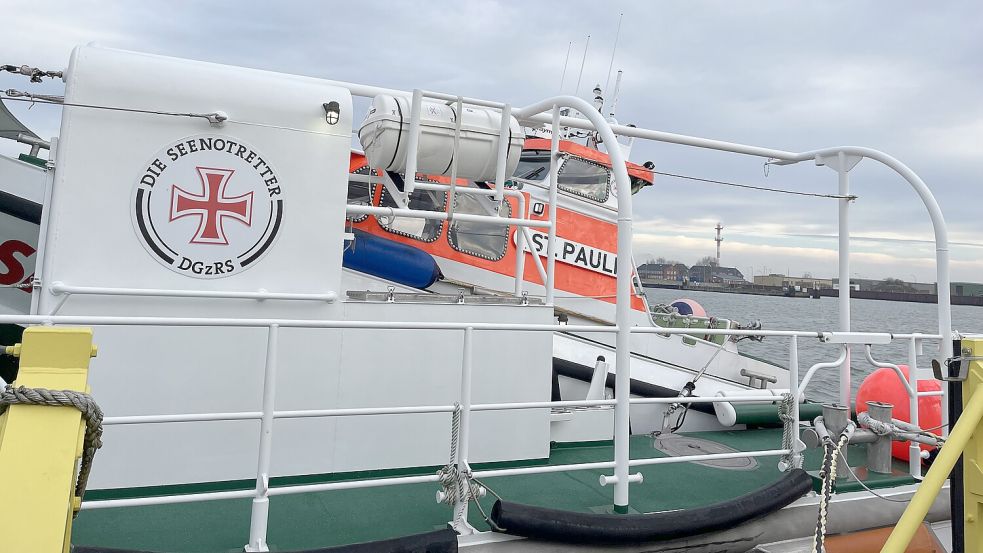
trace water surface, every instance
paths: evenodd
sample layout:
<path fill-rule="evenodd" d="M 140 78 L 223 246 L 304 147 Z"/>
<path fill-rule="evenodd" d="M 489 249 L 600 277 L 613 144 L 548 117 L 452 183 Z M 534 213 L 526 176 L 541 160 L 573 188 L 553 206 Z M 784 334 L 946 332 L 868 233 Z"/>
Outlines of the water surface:
<path fill-rule="evenodd" d="M 710 315 L 746 322 L 760 319 L 764 329 L 779 330 L 838 331 L 838 298 L 793 298 L 668 289 L 646 288 L 646 294 L 651 303 L 669 303 L 684 296 L 699 302 Z M 851 303 L 852 331 L 908 333 L 914 332 L 937 333 L 936 305 L 932 304 L 855 299 Z M 740 341 L 739 348 L 744 352 L 787 366 L 789 339 L 768 337 L 762 342 Z M 837 345 L 823 344 L 816 339 L 799 338 L 800 379 L 814 363 L 835 360 L 838 354 Z M 838 368 L 818 372 L 807 391 L 807 397 L 820 401 L 835 400 L 838 394 Z M 952 306 L 953 328 L 961 332 L 983 333 L 983 306 Z M 907 364 L 908 346 L 905 341 L 895 341 L 888 345 L 873 345 L 872 352 L 875 359 L 900 364 Z M 875 369 L 864 358 L 862 350 L 852 354 L 851 382 L 854 393 L 864 377 Z M 918 368 L 929 368 L 932 356 L 937 352 L 937 342 L 927 342 L 918 360 Z"/>

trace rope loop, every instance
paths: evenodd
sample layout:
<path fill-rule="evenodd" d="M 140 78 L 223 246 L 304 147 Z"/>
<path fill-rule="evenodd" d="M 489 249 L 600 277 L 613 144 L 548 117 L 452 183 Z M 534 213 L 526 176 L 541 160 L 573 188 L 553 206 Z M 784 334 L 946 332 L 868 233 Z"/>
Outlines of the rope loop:
<path fill-rule="evenodd" d="M 461 415 L 464 408 L 457 401 L 452 412 L 450 453 L 448 464 L 437 470 L 438 481 L 442 489 L 442 493 L 438 494 L 439 502 L 454 506 L 454 521 L 462 521 L 466 523 L 465 509 L 469 503 L 473 501 L 486 522 L 494 532 L 505 532 L 492 521 L 484 509 L 479 500 L 487 491 L 500 500 L 499 495 L 473 476 L 471 469 L 467 461 L 458 459 L 460 436 Z"/>
<path fill-rule="evenodd" d="M 817 523 L 812 551 L 814 553 L 823 553 L 825 537 L 828 523 L 828 508 L 835 482 L 837 469 L 837 461 L 841 454 L 842 448 L 846 446 L 855 429 L 855 425 L 851 421 L 840 435 L 838 442 L 834 444 L 830 436 L 823 442 L 824 454 L 820 475 L 821 481 L 821 493 Z"/>
<path fill-rule="evenodd" d="M 793 451 L 795 440 L 797 436 L 798 422 L 793 415 L 792 411 L 793 394 L 789 392 L 782 394 L 782 399 L 778 405 L 778 416 L 783 424 L 783 432 L 781 449 L 788 450 L 791 452 L 781 455 L 779 463 L 779 467 L 783 472 L 796 468 L 801 468 L 802 464 L 802 456 Z"/>
<path fill-rule="evenodd" d="M 86 425 L 83 441 L 83 447 L 75 489 L 75 496 L 81 500 L 84 496 L 94 457 L 97 450 L 102 447 L 103 422 L 103 413 L 91 395 L 73 390 L 53 390 L 41 388 L 29 388 L 22 386 L 7 385 L 0 394 L 0 415 L 11 405 L 31 405 L 65 407 L 73 407 L 79 411 Z M 73 516 L 77 516 L 77 510 Z"/>

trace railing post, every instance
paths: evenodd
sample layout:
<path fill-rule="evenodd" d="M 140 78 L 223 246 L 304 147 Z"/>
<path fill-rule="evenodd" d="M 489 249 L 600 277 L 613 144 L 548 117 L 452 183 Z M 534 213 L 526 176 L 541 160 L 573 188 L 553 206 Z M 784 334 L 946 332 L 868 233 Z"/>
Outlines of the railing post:
<path fill-rule="evenodd" d="M 554 104 L 552 110 L 552 131 L 550 157 L 549 184 L 549 219 L 551 225 L 548 231 L 548 237 L 546 269 L 547 276 L 544 284 L 546 288 L 546 296 L 545 300 L 547 305 L 553 305 L 555 293 L 555 269 L 557 222 L 557 199 L 559 152 L 559 107 Z"/>
<path fill-rule="evenodd" d="M 512 109 L 510 104 L 505 104 L 501 112 L 501 122 L 499 138 L 499 147 L 497 155 L 495 191 L 494 199 L 496 203 L 496 207 L 500 208 L 504 195 L 508 154 L 511 142 L 511 128 L 510 126 Z"/>
<path fill-rule="evenodd" d="M 615 470 L 614 511 L 625 514 L 629 508 L 629 486 L 632 481 L 640 482 L 641 474 L 628 477 L 630 457 L 629 409 L 632 318 L 633 275 L 632 250 L 632 200 L 630 179 L 624 155 L 619 147 L 613 147 L 609 152 L 612 171 L 619 190 L 623 191 L 618 200 L 617 233 L 617 255 L 619 262 L 616 271 L 616 318 L 617 326 L 615 367 L 616 371 L 615 441 Z M 553 99 L 548 99 L 519 110 L 519 118 L 522 119 L 562 104 L 577 109 L 590 120 L 603 142 L 617 146 L 618 141 L 610 125 L 596 109 L 585 101 L 575 97 L 566 96 Z M 551 208 L 556 207 L 553 201 Z"/>
<path fill-rule="evenodd" d="M 849 332 L 851 327 L 850 304 L 851 293 L 850 280 L 850 264 L 849 207 L 852 200 L 848 197 L 850 188 L 849 171 L 864 158 L 840 150 L 834 153 L 816 156 L 816 165 L 825 165 L 838 173 L 838 193 L 842 197 L 839 201 L 838 232 L 839 283 L 838 301 L 839 319 L 839 331 Z M 851 407 L 851 347 L 846 345 L 846 358 L 840 368 L 840 385 L 839 400 L 842 405 Z"/>
<path fill-rule="evenodd" d="M 790 339 L 789 354 L 789 379 L 790 391 L 792 395 L 792 404 L 791 408 L 795 431 L 791 443 L 793 452 L 791 456 L 793 467 L 801 467 L 802 451 L 805 447 L 800 438 L 799 433 L 800 404 L 798 348 L 797 341 L 797 336 L 793 335 Z"/>
<path fill-rule="evenodd" d="M 525 235 L 522 231 L 524 227 L 514 226 L 516 250 L 515 269 L 514 295 L 521 298 L 524 285 L 524 273 L 526 249 Z M 519 217 L 526 219 L 530 219 L 529 209 L 521 192 L 519 192 L 517 198 L 517 204 L 519 207 Z M 533 251 L 530 245 L 530 252 L 533 257 L 538 256 L 537 252 Z"/>
<path fill-rule="evenodd" d="M 458 96 L 456 103 L 455 132 L 454 136 L 452 154 L 450 173 L 450 188 L 448 196 L 448 224 L 452 221 L 455 210 L 456 192 L 458 168 L 458 156 L 460 144 L 460 137 L 463 115 L 463 101 L 462 97 Z"/>
<path fill-rule="evenodd" d="M 415 183 L 419 143 L 420 129 L 422 110 L 422 90 L 418 89 L 414 89 L 412 95 L 410 121 L 408 132 L 404 182 L 404 191 L 407 204 L 415 188 Z"/>
<path fill-rule="evenodd" d="M 255 494 L 252 503 L 249 543 L 243 549 L 248 552 L 269 552 L 267 541 L 269 502 L 268 496 L 275 404 L 279 324 L 273 324 L 268 327 L 268 341 L 265 365 L 259 450 Z"/>
<path fill-rule="evenodd" d="M 470 432 L 472 373 L 473 327 L 466 327 L 464 333 L 460 398 L 460 415 L 456 464 L 460 474 L 467 475 L 470 470 L 468 464 Z M 451 524 L 452 528 L 461 535 L 473 534 L 477 531 L 468 522 L 468 499 L 461 500 L 459 496 L 454 502 L 454 518 Z"/>
<path fill-rule="evenodd" d="M 849 210 L 850 200 L 844 198 L 839 201 L 839 281 L 840 285 L 839 298 L 839 315 L 840 331 L 849 332 L 851 328 L 851 297 L 849 251 Z M 847 345 L 847 353 L 844 361 L 840 368 L 840 403 L 849 409 L 851 405 L 851 347 Z M 844 196 L 849 195 L 849 170 L 844 168 L 845 158 L 843 152 L 838 152 L 839 164 L 837 169 L 839 185 L 838 190 L 839 195 Z"/>
<path fill-rule="evenodd" d="M 914 392 L 909 399 L 909 422 L 916 427 L 920 425 L 919 418 L 919 404 L 920 398 L 918 394 L 918 386 L 919 380 L 917 364 L 917 351 L 916 338 L 912 337 L 909 341 L 908 346 L 908 362 L 909 370 L 908 375 L 909 387 Z M 909 471 L 912 477 L 920 480 L 922 476 L 921 469 L 921 449 L 919 444 L 913 441 L 909 441 Z"/>

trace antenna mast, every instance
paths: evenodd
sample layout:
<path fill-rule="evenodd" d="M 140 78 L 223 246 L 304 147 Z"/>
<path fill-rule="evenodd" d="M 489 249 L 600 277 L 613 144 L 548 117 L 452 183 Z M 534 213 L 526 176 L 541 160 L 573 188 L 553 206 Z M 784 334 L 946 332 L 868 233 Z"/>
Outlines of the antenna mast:
<path fill-rule="evenodd" d="M 568 44 L 568 48 L 561 78 L 559 93 L 562 94 L 565 80 L 565 76 L 567 69 L 568 64 L 572 46 L 572 40 Z"/>
<path fill-rule="evenodd" d="M 590 41 L 591 36 L 587 34 L 587 38 L 581 66 L 575 91 L 574 95 L 579 95 L 579 89 L 581 82 L 583 72 Z"/>
<path fill-rule="evenodd" d="M 610 62 L 606 80 L 605 85 L 603 90 L 607 92 L 609 88 L 611 75 L 616 52 L 618 43 L 620 36 L 620 31 L 622 23 L 623 17 L 623 11 L 619 16 L 619 21 L 618 25 Z"/>
<path fill-rule="evenodd" d="M 609 119 L 616 123 L 615 114 L 620 93 L 621 82 L 623 74 L 623 70 L 619 70 L 617 74 L 615 88 L 610 109 L 609 115 Z"/>

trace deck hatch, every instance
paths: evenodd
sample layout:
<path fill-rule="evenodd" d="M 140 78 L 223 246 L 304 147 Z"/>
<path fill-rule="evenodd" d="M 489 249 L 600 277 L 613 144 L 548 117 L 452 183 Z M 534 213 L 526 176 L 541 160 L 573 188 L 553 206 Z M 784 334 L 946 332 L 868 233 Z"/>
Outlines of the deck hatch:
<path fill-rule="evenodd" d="M 669 434 L 653 438 L 653 447 L 669 456 L 675 457 L 680 456 L 710 454 L 735 453 L 740 451 L 714 441 L 677 434 Z M 722 469 L 748 471 L 758 469 L 758 462 L 752 457 L 698 461 L 691 461 L 695 464 Z"/>

